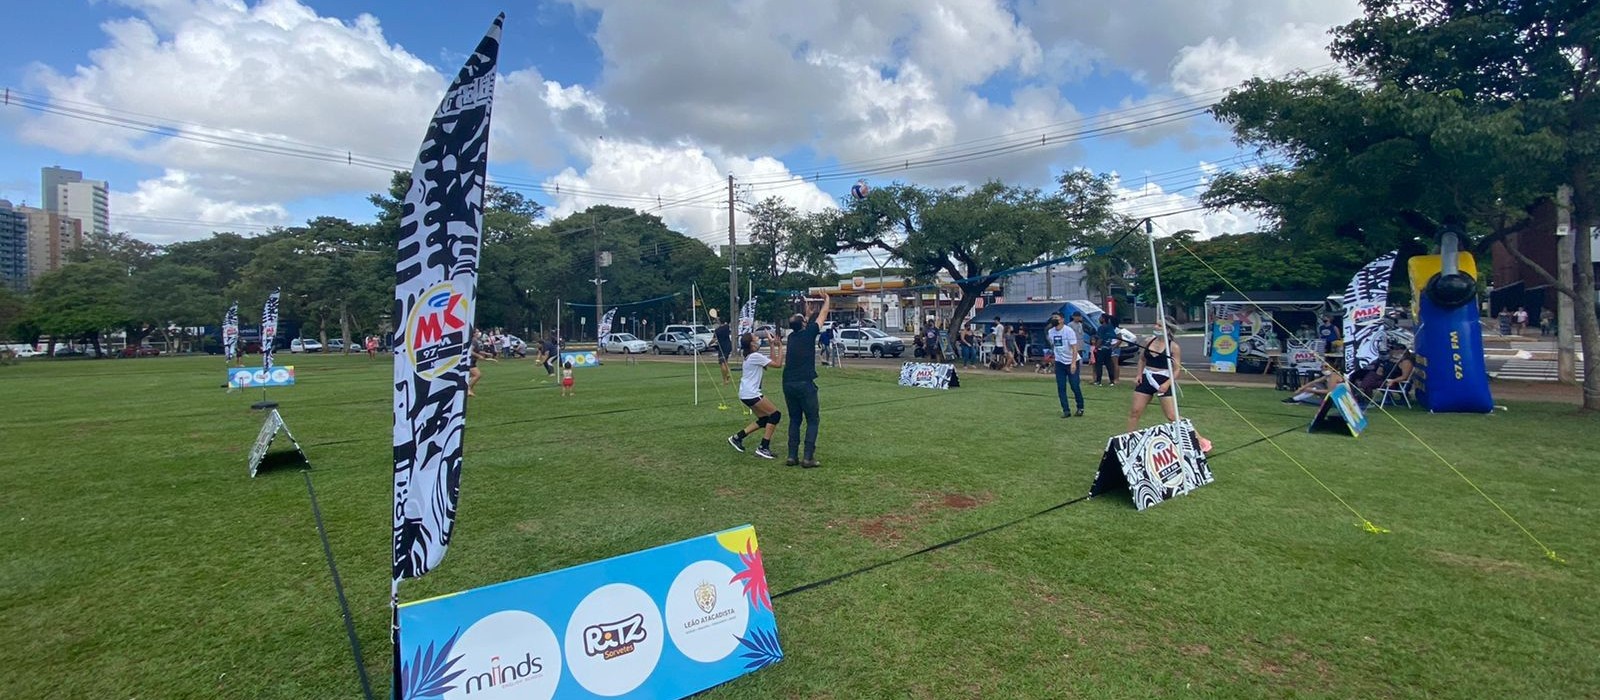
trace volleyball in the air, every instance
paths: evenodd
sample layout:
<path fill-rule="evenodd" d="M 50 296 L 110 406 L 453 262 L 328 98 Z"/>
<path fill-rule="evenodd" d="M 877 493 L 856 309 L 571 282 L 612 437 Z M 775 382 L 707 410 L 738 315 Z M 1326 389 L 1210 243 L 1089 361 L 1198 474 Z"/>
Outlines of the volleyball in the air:
<path fill-rule="evenodd" d="M 851 191 L 852 197 L 857 200 L 861 200 L 866 198 L 870 190 L 869 186 L 865 179 L 860 179 L 852 186 Z"/>

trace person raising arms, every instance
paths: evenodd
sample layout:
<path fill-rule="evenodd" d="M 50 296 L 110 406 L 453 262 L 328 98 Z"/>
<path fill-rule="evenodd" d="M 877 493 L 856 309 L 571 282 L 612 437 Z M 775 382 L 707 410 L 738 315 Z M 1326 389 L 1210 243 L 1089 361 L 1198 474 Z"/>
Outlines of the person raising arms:
<path fill-rule="evenodd" d="M 789 324 L 791 330 L 782 373 L 783 391 L 787 408 L 791 414 L 791 421 L 788 428 L 787 465 L 814 468 L 821 465 L 814 459 L 820 411 L 816 383 L 816 349 L 821 329 L 817 319 L 826 319 L 831 307 L 831 295 L 824 291 L 819 309 L 809 314 L 795 313 L 790 317 Z M 800 452 L 802 419 L 806 426 L 803 460 Z"/>
<path fill-rule="evenodd" d="M 747 437 L 764 430 L 760 446 L 755 451 L 756 456 L 766 459 L 775 459 L 770 450 L 770 441 L 782 418 L 782 414 L 771 400 L 765 397 L 761 386 L 765 368 L 770 367 L 784 368 L 784 346 L 775 334 L 769 337 L 772 353 L 771 357 L 759 351 L 759 342 L 754 334 L 746 333 L 740 336 L 740 348 L 744 357 L 739 392 L 740 401 L 752 410 L 757 419 L 727 440 L 739 452 L 745 452 L 743 441 Z"/>

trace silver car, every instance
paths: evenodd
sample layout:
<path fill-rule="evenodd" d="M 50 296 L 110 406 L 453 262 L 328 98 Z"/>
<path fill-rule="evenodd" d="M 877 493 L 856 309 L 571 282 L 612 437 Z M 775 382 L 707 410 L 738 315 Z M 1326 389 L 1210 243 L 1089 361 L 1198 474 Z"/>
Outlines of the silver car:
<path fill-rule="evenodd" d="M 698 353 L 706 349 L 707 343 L 684 333 L 670 332 L 664 332 L 655 336 L 651 344 L 653 352 L 657 354 L 669 354 L 682 355 Z"/>

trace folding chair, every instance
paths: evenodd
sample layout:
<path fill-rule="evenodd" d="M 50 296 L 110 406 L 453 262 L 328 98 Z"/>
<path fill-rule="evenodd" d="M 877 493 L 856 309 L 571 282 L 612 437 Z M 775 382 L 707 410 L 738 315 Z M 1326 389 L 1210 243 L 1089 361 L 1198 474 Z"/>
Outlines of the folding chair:
<path fill-rule="evenodd" d="M 1408 378 L 1397 386 L 1391 387 L 1385 383 L 1378 391 L 1378 398 L 1380 406 L 1389 405 L 1391 397 L 1396 397 L 1397 401 L 1408 408 L 1412 408 L 1412 404 L 1409 396 L 1409 392 L 1411 388 L 1411 378 Z"/>

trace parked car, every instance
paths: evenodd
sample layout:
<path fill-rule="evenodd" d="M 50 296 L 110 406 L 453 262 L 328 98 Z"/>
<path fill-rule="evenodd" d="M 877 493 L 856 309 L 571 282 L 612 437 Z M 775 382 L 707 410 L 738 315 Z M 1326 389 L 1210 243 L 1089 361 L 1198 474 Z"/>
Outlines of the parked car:
<path fill-rule="evenodd" d="M 845 328 L 837 331 L 838 342 L 842 345 L 844 354 L 858 356 L 869 354 L 874 357 L 900 357 L 905 351 L 906 347 L 903 341 L 875 328 Z"/>
<path fill-rule="evenodd" d="M 346 348 L 342 339 L 330 339 L 326 347 L 326 351 L 330 353 L 336 352 L 341 353 L 345 352 Z"/>
<path fill-rule="evenodd" d="M 632 354 L 649 352 L 651 344 L 629 333 L 612 333 L 606 341 L 603 348 L 606 352 Z"/>
<path fill-rule="evenodd" d="M 54 350 L 54 357 L 78 357 L 90 354 L 83 349 L 67 345 L 58 345 Z"/>
<path fill-rule="evenodd" d="M 321 352 L 323 348 L 322 344 L 318 341 L 314 339 L 302 338 L 297 338 L 291 341 L 289 349 L 291 353 L 312 353 Z"/>
<path fill-rule="evenodd" d="M 148 346 L 127 346 L 122 349 L 120 356 L 125 358 L 140 357 L 152 357 L 160 355 L 160 350 L 156 348 Z"/>
<path fill-rule="evenodd" d="M 688 354 L 702 352 L 709 346 L 706 342 L 685 333 L 673 332 L 664 332 L 657 335 L 652 342 L 652 350 L 658 354 Z"/>
<path fill-rule="evenodd" d="M 24 347 L 14 350 L 15 357 L 20 358 L 29 358 L 43 355 L 44 353 L 29 347 Z"/>
<path fill-rule="evenodd" d="M 691 336 L 708 346 L 714 340 L 714 334 L 710 328 L 705 325 L 701 324 L 692 325 L 688 324 L 675 324 L 666 326 L 662 331 L 666 333 L 679 333 Z"/>

